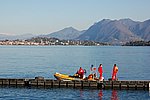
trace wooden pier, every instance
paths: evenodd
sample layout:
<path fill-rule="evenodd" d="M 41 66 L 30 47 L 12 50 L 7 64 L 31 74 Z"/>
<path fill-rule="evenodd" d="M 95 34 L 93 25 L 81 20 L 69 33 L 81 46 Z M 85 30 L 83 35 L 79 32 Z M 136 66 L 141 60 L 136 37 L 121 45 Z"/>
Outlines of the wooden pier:
<path fill-rule="evenodd" d="M 0 78 L 0 86 L 6 86 L 23 87 L 29 87 L 33 88 L 31 87 L 44 88 L 71 88 L 92 89 L 118 89 L 123 90 L 121 89 L 132 90 L 130 89 L 135 90 L 149 90 L 150 88 L 150 80 L 142 80 L 144 81 L 140 80 L 128 80 L 112 81 L 102 81 L 104 82 L 96 81 L 82 81 L 84 80 L 80 81 L 62 81 L 49 79 L 45 79 L 40 77 L 36 77 L 35 79 L 12 79 Z"/>

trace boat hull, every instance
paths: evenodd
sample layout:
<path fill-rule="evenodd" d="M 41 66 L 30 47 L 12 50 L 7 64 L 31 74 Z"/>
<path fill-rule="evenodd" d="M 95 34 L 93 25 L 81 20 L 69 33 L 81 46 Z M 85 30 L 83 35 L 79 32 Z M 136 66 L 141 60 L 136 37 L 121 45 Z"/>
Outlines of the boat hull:
<path fill-rule="evenodd" d="M 58 80 L 81 80 L 83 79 L 72 77 L 74 76 L 70 76 L 65 74 L 57 73 L 57 71 L 54 75 L 54 77 Z"/>

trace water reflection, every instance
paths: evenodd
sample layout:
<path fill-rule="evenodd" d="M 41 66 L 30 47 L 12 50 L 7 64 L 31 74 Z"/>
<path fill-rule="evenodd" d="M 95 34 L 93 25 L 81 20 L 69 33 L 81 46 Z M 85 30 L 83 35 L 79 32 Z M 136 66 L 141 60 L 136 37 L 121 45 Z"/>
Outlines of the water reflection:
<path fill-rule="evenodd" d="M 80 96 L 82 100 L 83 95 L 83 91 L 84 90 L 80 89 Z"/>
<path fill-rule="evenodd" d="M 101 89 L 98 94 L 99 98 L 99 100 L 102 100 L 103 95 L 103 91 Z"/>
<path fill-rule="evenodd" d="M 111 96 L 111 100 L 119 100 L 117 90 L 112 90 Z M 104 97 L 103 90 L 100 90 L 98 94 L 99 98 L 99 100 L 102 100 L 104 98 L 103 95 Z"/>
<path fill-rule="evenodd" d="M 112 93 L 111 100 L 120 100 L 118 98 L 117 91 L 118 90 L 112 90 Z"/>

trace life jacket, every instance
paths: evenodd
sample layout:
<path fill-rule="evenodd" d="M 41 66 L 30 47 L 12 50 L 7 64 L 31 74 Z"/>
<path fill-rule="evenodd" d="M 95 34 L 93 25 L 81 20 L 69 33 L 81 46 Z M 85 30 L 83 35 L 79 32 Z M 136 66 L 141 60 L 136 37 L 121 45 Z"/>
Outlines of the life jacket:
<path fill-rule="evenodd" d="M 118 72 L 118 68 L 117 65 L 114 69 L 114 72 L 117 73 Z"/>
<path fill-rule="evenodd" d="M 102 74 L 103 73 L 102 66 L 99 66 L 98 71 L 100 71 L 98 72 Z"/>
<path fill-rule="evenodd" d="M 83 75 L 84 73 L 84 71 L 81 67 L 78 72 L 79 75 Z"/>

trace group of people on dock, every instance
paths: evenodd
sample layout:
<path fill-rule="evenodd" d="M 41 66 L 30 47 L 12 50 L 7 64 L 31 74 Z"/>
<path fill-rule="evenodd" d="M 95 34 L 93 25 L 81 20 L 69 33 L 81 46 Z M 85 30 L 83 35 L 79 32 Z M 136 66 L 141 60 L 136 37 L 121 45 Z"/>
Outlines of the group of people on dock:
<path fill-rule="evenodd" d="M 90 70 L 90 76 L 89 74 L 88 79 L 92 79 L 97 78 L 96 71 L 96 66 L 95 68 L 92 64 Z M 117 76 L 118 70 L 118 68 L 116 64 L 114 64 L 112 72 L 112 76 L 110 80 L 118 80 Z M 78 74 L 81 79 L 84 79 L 85 77 L 86 70 L 81 67 L 80 67 L 76 74 Z M 103 68 L 101 63 L 98 68 L 99 78 L 100 81 L 103 81 L 104 80 L 103 73 Z"/>

